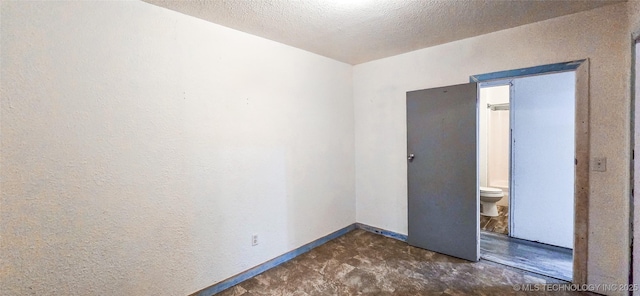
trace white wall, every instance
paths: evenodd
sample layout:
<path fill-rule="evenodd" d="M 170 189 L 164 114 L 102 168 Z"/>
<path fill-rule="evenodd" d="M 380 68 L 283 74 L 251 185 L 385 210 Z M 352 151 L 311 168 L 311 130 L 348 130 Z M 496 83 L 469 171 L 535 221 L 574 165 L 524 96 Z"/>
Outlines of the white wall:
<path fill-rule="evenodd" d="M 1 126 L 0 295 L 184 295 L 196 291 L 355 222 L 354 177 L 354 119 L 352 95 L 352 66 L 274 42 L 248 35 L 142 2 L 1 2 Z M 257 233 L 261 244 L 251 248 L 250 234 Z"/>
<path fill-rule="evenodd" d="M 470 75 L 590 58 L 590 100 L 591 157 L 607 157 L 607 172 L 590 174 L 589 244 L 588 279 L 589 283 L 626 283 L 628 279 L 629 259 L 629 134 L 629 48 L 628 27 L 626 22 L 618 20 L 627 18 L 627 4 L 623 3 L 463 40 L 354 66 L 354 89 L 356 133 L 356 185 L 357 221 L 363 223 L 402 233 L 407 233 L 407 211 L 406 122 L 405 91 L 430 88 L 468 82 Z"/>

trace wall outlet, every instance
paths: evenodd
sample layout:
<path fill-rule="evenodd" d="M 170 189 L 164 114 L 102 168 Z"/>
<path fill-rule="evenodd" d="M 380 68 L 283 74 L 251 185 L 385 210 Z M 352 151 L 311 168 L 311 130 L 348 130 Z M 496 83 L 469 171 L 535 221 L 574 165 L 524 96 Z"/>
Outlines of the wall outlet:
<path fill-rule="evenodd" d="M 254 246 L 258 245 L 258 236 L 257 234 L 253 234 L 251 237 L 252 246 Z"/>
<path fill-rule="evenodd" d="M 593 159 L 592 168 L 593 171 L 604 172 L 606 171 L 606 159 L 605 157 L 597 158 L 597 157 Z"/>

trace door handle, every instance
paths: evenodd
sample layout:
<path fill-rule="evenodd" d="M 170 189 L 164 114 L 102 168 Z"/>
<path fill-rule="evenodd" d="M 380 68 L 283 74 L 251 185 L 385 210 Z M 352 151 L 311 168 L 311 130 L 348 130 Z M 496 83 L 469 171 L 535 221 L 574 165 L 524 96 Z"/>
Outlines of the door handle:
<path fill-rule="evenodd" d="M 415 155 L 412 153 L 408 155 L 408 160 L 411 161 L 414 159 Z"/>

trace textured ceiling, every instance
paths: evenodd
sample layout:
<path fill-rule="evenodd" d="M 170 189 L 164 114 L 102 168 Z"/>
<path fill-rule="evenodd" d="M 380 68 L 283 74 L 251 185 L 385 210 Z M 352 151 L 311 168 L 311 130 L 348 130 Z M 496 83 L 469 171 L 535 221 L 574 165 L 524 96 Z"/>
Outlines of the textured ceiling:
<path fill-rule="evenodd" d="M 218 24 L 299 48 L 351 64 L 356 64 L 470 37 L 599 7 L 625 1 L 621 0 L 397 0 L 189 0 L 144 0 L 144 1 Z"/>

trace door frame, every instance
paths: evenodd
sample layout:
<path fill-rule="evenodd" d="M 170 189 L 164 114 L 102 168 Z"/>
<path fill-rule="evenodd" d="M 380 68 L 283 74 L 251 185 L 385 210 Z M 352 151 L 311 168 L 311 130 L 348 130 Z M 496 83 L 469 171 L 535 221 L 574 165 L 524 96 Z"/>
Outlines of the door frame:
<path fill-rule="evenodd" d="M 637 74 L 640 70 L 636 65 L 638 58 L 638 50 L 640 46 L 640 30 L 632 33 L 631 49 L 630 94 L 630 144 L 631 150 L 630 171 L 630 211 L 629 215 L 630 223 L 630 251 L 629 274 L 630 284 L 634 284 L 640 282 L 640 275 L 637 271 L 640 267 L 634 262 L 640 258 L 639 253 L 640 249 L 634 246 L 635 238 L 640 237 L 640 230 L 638 220 L 640 216 L 640 200 L 635 196 L 634 191 L 636 187 L 640 187 L 640 174 L 636 174 L 636 168 L 639 164 L 635 163 L 635 150 L 640 150 L 640 141 L 637 141 L 636 134 L 640 128 L 640 117 L 637 117 L 637 114 L 640 110 L 640 101 L 637 97 L 640 93 L 639 89 L 640 85 L 640 75 Z"/>
<path fill-rule="evenodd" d="M 510 70 L 474 75 L 470 76 L 470 82 L 480 83 L 513 78 L 562 72 L 575 71 L 576 77 L 575 108 L 575 167 L 574 172 L 575 176 L 574 193 L 574 232 L 573 255 L 573 284 L 587 284 L 588 264 L 588 257 L 589 177 L 590 134 L 589 129 L 589 59 L 574 61 Z"/>
<path fill-rule="evenodd" d="M 508 162 L 509 166 L 508 171 L 509 184 L 508 193 L 508 202 L 510 210 L 513 204 L 513 194 L 512 189 L 513 187 L 511 183 L 513 179 L 512 170 L 512 166 L 513 154 L 512 145 L 513 141 L 512 136 L 512 130 L 513 114 L 514 113 L 510 112 L 509 119 L 509 158 Z M 514 94 L 513 82 L 514 78 L 510 77 L 505 79 L 497 79 L 489 81 L 483 82 L 478 82 L 478 94 L 479 96 L 482 88 L 488 88 L 502 86 L 509 86 L 509 104 L 511 105 Z M 513 221 L 513 215 L 509 214 L 508 217 L 508 229 L 512 229 Z M 511 237 L 511 232 L 509 232 L 508 236 Z M 479 108 L 483 108 L 485 106 L 479 106 Z M 486 187 L 491 187 L 488 183 Z M 487 170 L 487 176 L 488 174 L 488 168 Z"/>

